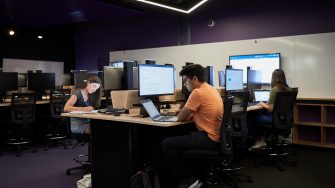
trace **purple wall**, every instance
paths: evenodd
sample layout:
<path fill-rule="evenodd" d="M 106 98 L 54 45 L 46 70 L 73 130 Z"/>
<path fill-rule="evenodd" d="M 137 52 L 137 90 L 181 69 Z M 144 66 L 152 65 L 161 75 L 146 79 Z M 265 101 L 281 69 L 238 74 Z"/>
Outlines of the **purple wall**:
<path fill-rule="evenodd" d="M 148 17 L 140 15 L 139 16 L 130 18 L 105 22 L 86 23 L 78 24 L 76 27 L 76 68 L 78 69 L 97 70 L 97 63 L 99 59 L 106 57 L 109 59 L 109 52 L 117 50 L 146 48 L 155 47 L 173 46 L 178 44 L 178 17 L 174 16 L 158 19 L 158 17 Z"/>
<path fill-rule="evenodd" d="M 267 2 L 259 1 L 247 4 L 241 0 L 237 0 L 229 3 L 219 0 L 213 0 L 196 10 L 190 17 L 190 32 L 191 44 L 228 41 L 258 38 L 274 37 L 327 32 L 334 32 L 335 30 L 335 11 L 335 6 L 327 3 L 321 0 L 309 3 L 301 1 L 302 4 L 283 1 L 275 1 Z M 87 23 L 83 23 L 76 26 L 76 69 L 97 70 L 98 58 L 109 56 L 109 51 L 118 50 L 158 47 L 178 45 L 178 15 L 170 15 L 166 16 L 156 15 L 143 15 L 145 14 L 124 18 L 117 21 Z M 207 23 L 210 18 L 215 21 L 215 27 L 208 27 Z"/>

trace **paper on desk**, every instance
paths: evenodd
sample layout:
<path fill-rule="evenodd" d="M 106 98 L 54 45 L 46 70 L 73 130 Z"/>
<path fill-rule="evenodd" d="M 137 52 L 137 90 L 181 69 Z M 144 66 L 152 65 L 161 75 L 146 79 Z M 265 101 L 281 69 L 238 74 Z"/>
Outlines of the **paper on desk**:
<path fill-rule="evenodd" d="M 98 113 L 98 110 L 93 110 L 89 112 L 79 111 L 72 111 L 68 113 L 72 114 L 94 114 Z"/>
<path fill-rule="evenodd" d="M 85 112 L 83 111 L 72 111 L 68 113 L 72 114 L 85 114 Z"/>

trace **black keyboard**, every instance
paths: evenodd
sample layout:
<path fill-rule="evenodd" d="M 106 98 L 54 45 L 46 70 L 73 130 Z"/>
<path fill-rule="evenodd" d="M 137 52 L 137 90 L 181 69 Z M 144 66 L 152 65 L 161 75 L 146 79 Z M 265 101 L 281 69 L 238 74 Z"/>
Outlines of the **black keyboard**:
<path fill-rule="evenodd" d="M 115 114 L 120 113 L 118 114 L 122 113 L 125 113 L 125 109 L 115 108 L 107 107 L 109 108 L 99 109 L 98 112 L 101 113 L 111 114 Z"/>

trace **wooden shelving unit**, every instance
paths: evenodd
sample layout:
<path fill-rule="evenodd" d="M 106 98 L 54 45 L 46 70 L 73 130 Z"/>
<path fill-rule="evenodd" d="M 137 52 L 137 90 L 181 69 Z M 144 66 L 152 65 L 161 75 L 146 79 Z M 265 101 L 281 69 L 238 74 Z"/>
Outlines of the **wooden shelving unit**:
<path fill-rule="evenodd" d="M 297 99 L 294 109 L 294 125 L 292 131 L 292 142 L 295 144 L 307 145 L 314 146 L 331 148 L 335 148 L 335 99 Z"/>

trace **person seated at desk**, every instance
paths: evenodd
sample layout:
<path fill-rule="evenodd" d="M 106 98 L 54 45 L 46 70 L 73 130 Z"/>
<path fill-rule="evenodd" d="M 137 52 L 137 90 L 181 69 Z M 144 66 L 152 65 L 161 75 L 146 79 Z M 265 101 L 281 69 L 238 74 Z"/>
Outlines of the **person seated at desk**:
<path fill-rule="evenodd" d="M 269 125 L 272 124 L 272 116 L 273 104 L 274 104 L 277 92 L 282 91 L 291 91 L 292 89 L 287 84 L 285 75 L 284 71 L 280 69 L 277 69 L 272 72 L 271 87 L 269 100 L 267 103 L 261 102 L 257 104 L 258 106 L 262 107 L 265 111 L 260 112 L 252 115 L 253 116 L 248 117 L 248 126 L 249 132 L 256 140 L 255 144 L 251 147 L 250 146 L 249 150 L 261 149 L 260 148 L 266 147 L 265 136 L 265 132 L 262 131 L 262 127 L 265 125 Z"/>
<path fill-rule="evenodd" d="M 101 102 L 100 101 L 101 96 L 100 91 L 101 81 L 99 77 L 95 76 L 92 76 L 87 79 L 87 81 L 86 85 L 82 88 L 78 90 L 72 95 L 71 96 L 67 102 L 64 107 L 64 112 L 79 111 L 90 112 L 95 109 L 99 107 Z M 85 118 L 70 118 L 71 126 L 71 132 L 73 133 L 86 134 L 90 134 L 90 120 Z"/>
<path fill-rule="evenodd" d="M 187 121 L 193 119 L 198 130 L 187 135 L 165 138 L 162 143 L 162 149 L 173 177 L 179 182 L 177 187 L 200 187 L 202 184 L 191 172 L 181 160 L 180 155 L 183 151 L 196 148 L 213 149 L 219 149 L 220 145 L 220 131 L 223 114 L 223 102 L 221 97 L 217 90 L 204 81 L 204 68 L 198 64 L 194 64 L 186 67 L 178 73 L 181 75 L 187 88 L 191 93 L 184 107 L 177 113 L 178 121 Z"/>

